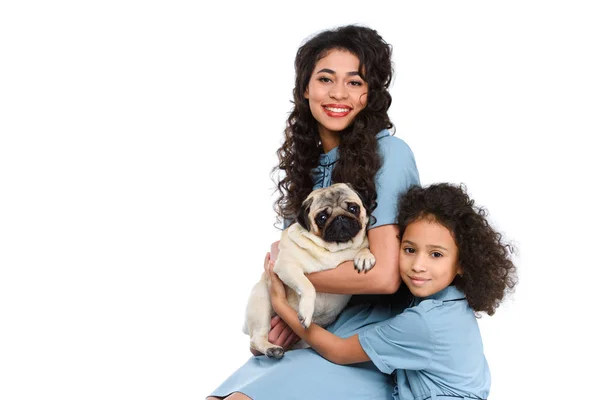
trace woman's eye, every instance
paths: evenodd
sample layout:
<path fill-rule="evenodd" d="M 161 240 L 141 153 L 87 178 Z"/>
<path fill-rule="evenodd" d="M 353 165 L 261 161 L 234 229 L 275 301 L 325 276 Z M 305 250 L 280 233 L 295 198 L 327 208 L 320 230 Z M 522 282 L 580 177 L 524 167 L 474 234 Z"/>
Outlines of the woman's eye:
<path fill-rule="evenodd" d="M 438 258 L 444 256 L 439 252 L 434 252 L 431 254 L 434 258 Z"/>
<path fill-rule="evenodd" d="M 364 84 L 360 81 L 350 81 L 350 85 L 353 86 L 354 86 L 358 87 L 363 85 Z"/>
<path fill-rule="evenodd" d="M 326 77 L 319 77 L 318 80 L 325 83 L 332 82 L 332 80 L 330 78 Z"/>
<path fill-rule="evenodd" d="M 407 253 L 411 254 L 415 253 L 415 249 L 413 248 L 407 247 L 403 250 Z"/>

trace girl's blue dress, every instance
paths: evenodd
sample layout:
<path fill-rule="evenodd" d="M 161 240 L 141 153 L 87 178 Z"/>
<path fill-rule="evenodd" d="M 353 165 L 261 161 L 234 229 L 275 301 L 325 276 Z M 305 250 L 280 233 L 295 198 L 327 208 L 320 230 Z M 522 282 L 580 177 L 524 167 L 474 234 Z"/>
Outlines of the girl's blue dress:
<path fill-rule="evenodd" d="M 282 359 L 271 359 L 264 356 L 252 357 L 216 389 L 212 392 L 210 396 L 224 397 L 234 392 L 241 392 L 255 400 L 336 399 L 390 399 L 394 392 L 395 384 L 391 376 L 381 373 L 372 362 L 343 366 L 327 361 L 311 349 L 288 350 Z M 377 207 L 373 213 L 377 221 L 369 228 L 396 223 L 398 197 L 411 186 L 420 184 L 414 156 L 408 144 L 384 130 L 377 135 L 383 165 L 376 176 L 377 194 Z M 350 304 L 327 329 L 340 337 L 347 337 L 362 331 L 365 327 L 386 320 L 402 310 L 393 301 L 373 303 L 367 301 L 368 296 L 353 296 Z M 320 156 L 320 165 L 313 170 L 314 189 L 330 186 L 333 169 L 338 159 L 338 149 L 334 148 L 329 152 Z"/>

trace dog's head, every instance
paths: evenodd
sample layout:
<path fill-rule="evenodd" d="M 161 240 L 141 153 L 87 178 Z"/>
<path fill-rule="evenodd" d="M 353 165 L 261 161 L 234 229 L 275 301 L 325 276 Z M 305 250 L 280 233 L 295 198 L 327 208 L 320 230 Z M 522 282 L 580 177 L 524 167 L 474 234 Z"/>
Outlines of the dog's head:
<path fill-rule="evenodd" d="M 327 242 L 343 243 L 353 240 L 359 233 L 364 232 L 369 220 L 367 213 L 360 196 L 350 185 L 343 183 L 338 183 L 328 187 L 314 190 L 303 202 L 301 211 L 297 218 L 297 222 L 306 230 Z"/>

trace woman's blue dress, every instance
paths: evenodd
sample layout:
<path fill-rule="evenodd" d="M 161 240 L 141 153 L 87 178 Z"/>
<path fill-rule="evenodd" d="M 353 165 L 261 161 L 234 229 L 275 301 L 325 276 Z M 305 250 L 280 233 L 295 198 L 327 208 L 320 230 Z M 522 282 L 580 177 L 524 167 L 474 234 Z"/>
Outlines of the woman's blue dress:
<path fill-rule="evenodd" d="M 323 358 L 312 349 L 288 350 L 282 359 L 272 359 L 265 356 L 252 357 L 217 388 L 212 392 L 210 396 L 224 397 L 234 392 L 241 392 L 255 400 L 360 399 L 371 400 L 391 398 L 395 385 L 391 376 L 381 373 L 372 362 L 343 366 L 332 363 Z M 384 130 L 377 135 L 380 152 L 382 156 L 382 166 L 376 176 L 377 198 L 377 208 L 372 212 L 377 221 L 369 228 L 396 223 L 398 197 L 411 186 L 420 184 L 418 172 L 412 151 L 404 141 Z M 350 304 L 327 329 L 340 337 L 349 337 L 359 332 L 365 327 L 384 321 L 401 311 L 400 306 L 392 301 L 373 303 L 366 300 L 369 296 L 353 296 Z M 333 169 L 338 159 L 338 148 L 320 156 L 320 165 L 313 170 L 314 189 L 330 186 Z"/>

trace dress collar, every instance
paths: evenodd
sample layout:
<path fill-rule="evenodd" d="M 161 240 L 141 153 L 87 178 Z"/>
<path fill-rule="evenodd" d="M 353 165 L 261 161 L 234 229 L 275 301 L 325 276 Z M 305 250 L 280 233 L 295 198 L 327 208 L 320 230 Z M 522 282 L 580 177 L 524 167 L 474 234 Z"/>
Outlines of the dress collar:
<path fill-rule="evenodd" d="M 328 166 L 336 162 L 339 158 L 338 146 L 332 149 L 328 152 L 320 155 L 319 160 L 319 165 L 324 166 Z M 376 137 L 378 140 L 383 137 L 391 135 L 387 129 L 384 129 L 377 134 Z"/>
<path fill-rule="evenodd" d="M 451 285 L 436 293 L 426 297 L 414 297 L 414 305 L 418 305 L 421 302 L 425 300 L 451 301 L 457 300 L 461 300 L 466 298 L 464 293 L 453 285 Z"/>

